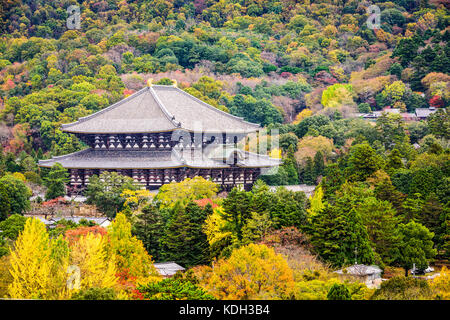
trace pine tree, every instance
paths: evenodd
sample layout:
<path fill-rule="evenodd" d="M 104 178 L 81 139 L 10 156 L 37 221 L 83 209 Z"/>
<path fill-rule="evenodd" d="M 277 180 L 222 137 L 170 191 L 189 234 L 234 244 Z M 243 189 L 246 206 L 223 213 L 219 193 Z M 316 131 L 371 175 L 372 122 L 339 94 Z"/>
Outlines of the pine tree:
<path fill-rule="evenodd" d="M 400 236 L 398 226 L 400 222 L 400 218 L 396 216 L 395 210 L 389 202 L 379 200 L 374 197 L 369 197 L 364 199 L 360 205 L 358 205 L 356 209 L 361 216 L 364 224 L 366 227 L 369 238 L 375 251 L 381 258 L 383 262 L 389 265 L 397 259 L 400 253 L 399 252 L 398 244 L 400 240 Z"/>
<path fill-rule="evenodd" d="M 155 261 L 160 261 L 161 255 L 160 240 L 163 234 L 163 230 L 164 224 L 162 216 L 159 210 L 155 205 L 149 204 L 143 208 L 141 212 L 137 216 L 137 221 L 133 225 L 133 233 L 143 244 L 148 253 L 152 256 Z"/>
<path fill-rule="evenodd" d="M 352 146 L 349 156 L 348 160 L 347 173 L 351 181 L 364 181 L 368 177 L 378 170 L 383 168 L 384 164 L 383 160 L 368 143 L 363 143 Z"/>
<path fill-rule="evenodd" d="M 399 245 L 400 247 L 400 253 L 398 261 L 401 266 L 405 269 L 405 276 L 408 276 L 408 270 L 412 268 L 414 263 L 417 269 L 425 269 L 428 265 L 429 261 L 438 253 L 433 247 L 434 245 L 432 239 L 435 235 L 425 227 L 419 223 L 412 221 L 407 224 L 400 224 L 399 227 L 402 238 Z"/>
<path fill-rule="evenodd" d="M 191 235 L 192 233 L 192 241 L 190 245 L 188 250 L 190 251 L 192 256 L 191 263 L 193 265 L 205 264 L 209 262 L 209 246 L 206 235 L 203 230 L 205 221 L 209 215 L 213 213 L 212 206 L 208 203 L 203 209 L 194 202 L 190 202 L 186 207 L 186 214 L 188 215 L 192 228 Z"/>
<path fill-rule="evenodd" d="M 435 235 L 433 239 L 437 249 L 440 250 L 444 244 L 444 240 L 447 233 L 445 227 L 448 222 L 448 209 L 444 208 L 437 197 L 433 192 L 426 198 L 420 214 L 418 217 L 418 222 L 419 222 L 430 230 Z"/>
<path fill-rule="evenodd" d="M 315 180 L 314 167 L 312 159 L 309 156 L 306 160 L 306 164 L 304 168 L 303 179 L 303 183 L 310 185 L 316 184 L 315 183 L 316 181 Z"/>
<path fill-rule="evenodd" d="M 323 174 L 325 166 L 324 163 L 324 159 L 323 155 L 321 151 L 317 151 L 314 157 L 313 164 L 314 162 L 314 179 L 317 180 L 317 178 Z"/>
<path fill-rule="evenodd" d="M 399 169 L 404 167 L 402 160 L 400 151 L 396 148 L 394 148 L 391 152 L 388 157 L 387 168 Z"/>
<path fill-rule="evenodd" d="M 191 254 L 187 245 L 191 243 L 193 238 L 191 231 L 193 227 L 185 210 L 178 202 L 172 210 L 173 210 L 172 216 L 170 217 L 165 229 L 164 235 L 161 239 L 162 255 L 163 259 L 176 262 L 185 267 L 191 266 Z"/>
<path fill-rule="evenodd" d="M 203 226 L 208 214 L 212 213 L 211 207 L 206 206 L 204 210 L 192 201 L 185 207 L 178 204 L 174 207 L 172 215 L 167 224 L 165 232 L 161 239 L 162 255 L 165 260 L 172 260 L 186 267 L 207 263 L 209 258 L 209 247 L 206 235 L 203 231 Z"/>
<path fill-rule="evenodd" d="M 53 199 L 65 195 L 65 187 L 68 180 L 68 174 L 67 170 L 59 163 L 55 163 L 52 167 L 45 179 L 45 183 L 48 189 L 45 196 L 46 200 Z"/>
<path fill-rule="evenodd" d="M 241 191 L 236 188 L 233 188 L 226 199 L 223 200 L 223 207 L 226 214 L 230 216 L 233 226 L 233 233 L 237 235 L 238 239 L 241 240 L 242 238 L 242 231 L 241 233 L 243 227 L 251 216 L 253 199 L 253 195 L 251 192 Z"/>
<path fill-rule="evenodd" d="M 43 159 L 44 155 L 43 157 L 43 152 L 42 148 L 39 148 L 36 156 L 38 160 L 39 160 Z"/>
<path fill-rule="evenodd" d="M 334 204 L 328 204 L 317 214 L 311 217 L 311 226 L 307 229 L 311 237 L 311 242 L 314 247 L 316 252 L 324 259 L 333 265 L 338 267 L 354 263 L 356 258 L 358 263 L 372 264 L 374 260 L 374 257 L 367 232 L 361 216 L 356 210 L 357 202 L 352 194 L 345 192 L 338 196 Z M 357 249 L 357 254 L 354 253 Z"/>

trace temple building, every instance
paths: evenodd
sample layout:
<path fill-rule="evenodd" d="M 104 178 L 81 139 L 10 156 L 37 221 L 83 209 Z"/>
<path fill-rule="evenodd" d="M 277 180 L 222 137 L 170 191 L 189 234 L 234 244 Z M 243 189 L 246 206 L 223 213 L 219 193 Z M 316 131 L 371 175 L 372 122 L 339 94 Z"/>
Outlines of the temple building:
<path fill-rule="evenodd" d="M 263 170 L 279 165 L 280 160 L 263 155 L 237 149 L 237 144 L 250 134 L 259 134 L 261 127 L 213 107 L 180 89 L 175 86 L 152 85 L 150 80 L 147 86 L 124 99 L 108 107 L 72 123 L 62 125 L 62 130 L 75 135 L 90 147 L 84 150 L 39 161 L 41 167 L 50 167 L 57 162 L 69 170 L 70 176 L 68 193 L 76 193 L 84 189 L 89 183 L 89 177 L 105 171 L 113 171 L 132 177 L 135 181 L 148 189 L 156 189 L 165 184 L 199 176 L 209 179 L 221 185 L 224 190 L 230 190 L 233 186 L 241 185 L 246 189 L 250 188 Z"/>

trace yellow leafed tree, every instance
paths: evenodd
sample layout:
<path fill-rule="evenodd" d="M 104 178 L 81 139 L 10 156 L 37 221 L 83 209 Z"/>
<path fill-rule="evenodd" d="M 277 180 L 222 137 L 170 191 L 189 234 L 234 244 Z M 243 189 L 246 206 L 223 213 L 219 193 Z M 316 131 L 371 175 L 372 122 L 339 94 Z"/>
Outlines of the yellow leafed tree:
<path fill-rule="evenodd" d="M 208 216 L 205 222 L 204 228 L 204 232 L 210 245 L 213 246 L 216 242 L 220 242 L 224 238 L 231 237 L 232 233 L 229 231 L 224 231 L 227 221 L 223 217 L 223 208 L 219 206 L 214 209 L 212 215 Z"/>
<path fill-rule="evenodd" d="M 171 208 L 179 201 L 185 204 L 192 200 L 195 200 L 214 197 L 218 191 L 218 185 L 214 183 L 199 176 L 192 178 L 193 179 L 188 178 L 178 183 L 173 182 L 169 184 L 165 184 L 160 188 L 156 199 L 160 201 L 162 209 L 167 207 Z"/>
<path fill-rule="evenodd" d="M 72 244 L 70 256 L 72 265 L 78 267 L 80 271 L 79 277 L 80 275 L 79 289 L 85 289 L 94 287 L 103 288 L 113 288 L 117 283 L 115 260 L 115 255 L 109 255 L 106 247 L 107 239 L 99 234 L 87 233 Z"/>
<path fill-rule="evenodd" d="M 323 202 L 323 197 L 324 195 L 323 190 L 321 186 L 318 186 L 315 190 L 313 196 L 310 197 L 310 208 L 306 209 L 310 216 L 311 216 L 316 214 L 326 206 Z"/>
<path fill-rule="evenodd" d="M 28 218 L 23 231 L 19 236 L 15 244 L 15 250 L 11 252 L 10 262 L 11 266 L 10 270 L 13 280 L 8 289 L 11 298 L 20 299 L 56 299 L 64 297 L 65 293 L 65 282 L 61 280 L 61 274 L 66 271 L 58 266 L 59 262 L 67 263 L 67 255 L 62 254 L 57 258 L 56 250 L 52 250 L 52 246 L 56 245 L 56 241 L 49 242 L 49 237 L 44 224 L 37 219 Z"/>
<path fill-rule="evenodd" d="M 443 300 L 450 300 L 450 273 L 448 269 L 444 266 L 440 271 L 440 275 L 431 280 L 430 286 L 436 294 L 436 298 Z"/>
<path fill-rule="evenodd" d="M 295 120 L 291 123 L 293 124 L 297 124 L 301 122 L 304 119 L 312 115 L 313 112 L 309 109 L 303 109 L 302 111 L 297 114 Z"/>
<path fill-rule="evenodd" d="M 274 250 L 264 245 L 250 244 L 246 246 L 235 250 L 227 260 L 222 259 L 214 264 L 213 268 L 207 267 L 198 268 L 200 284 L 203 287 L 218 299 L 288 299 L 293 295 L 294 281 L 293 272 L 289 267 L 286 260 L 279 254 L 276 254 Z"/>
<path fill-rule="evenodd" d="M 136 278 L 136 282 L 147 282 L 153 280 L 159 279 L 159 275 L 153 264 L 151 257 L 144 248 L 142 241 L 141 241 L 131 234 L 131 224 L 123 213 L 118 213 L 115 219 L 108 227 L 108 235 L 109 239 L 108 248 L 109 255 L 116 255 L 116 267 L 119 272 L 126 270 L 130 276 Z"/>
<path fill-rule="evenodd" d="M 129 207 L 135 210 L 139 208 L 150 200 L 151 200 L 152 196 L 152 195 L 149 190 L 146 189 L 133 191 L 135 190 L 133 190 L 125 189 L 120 196 L 125 198 L 126 199 L 124 205 Z"/>

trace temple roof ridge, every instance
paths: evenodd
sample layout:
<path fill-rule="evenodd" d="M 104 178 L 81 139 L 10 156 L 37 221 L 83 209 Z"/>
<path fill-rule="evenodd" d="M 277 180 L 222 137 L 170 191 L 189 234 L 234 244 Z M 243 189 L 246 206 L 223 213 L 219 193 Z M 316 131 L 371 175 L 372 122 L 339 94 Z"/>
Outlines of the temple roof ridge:
<path fill-rule="evenodd" d="M 242 117 L 237 116 L 219 109 L 206 103 L 198 98 L 181 89 L 180 88 L 169 85 L 152 85 L 152 87 L 159 87 L 167 89 L 176 90 L 182 93 L 192 99 L 212 110 L 222 114 L 223 115 L 236 119 L 248 124 L 256 127 L 260 127 L 260 125 L 247 121 Z"/>
<path fill-rule="evenodd" d="M 105 108 L 86 116 L 78 118 L 78 120 L 74 122 L 65 124 L 61 124 L 61 128 L 64 128 L 69 127 L 80 122 L 83 122 L 113 109 L 114 109 L 128 101 L 133 99 L 145 92 L 148 88 L 149 87 L 144 87 L 144 88 L 113 104 Z M 143 97 L 142 96 L 141 103 L 143 99 Z"/>
<path fill-rule="evenodd" d="M 180 127 L 181 126 L 181 122 L 177 121 L 179 122 L 174 121 L 176 120 L 175 116 L 171 114 L 157 96 L 156 92 L 153 90 L 152 86 L 148 87 L 147 87 L 160 108 L 167 117 L 176 127 Z"/>
<path fill-rule="evenodd" d="M 126 134 L 167 132 L 181 129 L 192 132 L 230 132 L 247 134 L 259 130 L 260 125 L 246 121 L 239 117 L 220 110 L 195 97 L 181 89 L 173 86 L 153 85 L 146 87 L 119 101 L 103 109 L 84 117 L 79 118 L 76 122 L 60 125 L 63 131 L 74 133 L 91 134 Z"/>

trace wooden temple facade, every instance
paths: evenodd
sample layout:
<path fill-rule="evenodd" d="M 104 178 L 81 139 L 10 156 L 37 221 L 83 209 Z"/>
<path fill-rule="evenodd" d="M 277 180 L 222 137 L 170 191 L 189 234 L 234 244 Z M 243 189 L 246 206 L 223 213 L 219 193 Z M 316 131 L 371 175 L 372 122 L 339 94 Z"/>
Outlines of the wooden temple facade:
<path fill-rule="evenodd" d="M 192 96 L 175 86 L 152 85 L 150 81 L 148 86 L 128 97 L 104 109 L 70 124 L 62 124 L 62 130 L 74 134 L 90 147 L 85 150 L 40 161 L 39 166 L 50 167 L 57 162 L 70 171 L 69 193 L 79 193 L 89 184 L 89 178 L 93 175 L 98 175 L 105 171 L 113 171 L 130 177 L 147 189 L 156 189 L 165 184 L 199 176 L 209 179 L 221 185 L 223 189 L 228 190 L 237 185 L 242 185 L 246 190 L 251 187 L 263 170 L 279 165 L 279 160 L 238 149 L 237 144 L 250 133 L 259 132 L 259 125 L 247 122 L 240 118 L 217 109 Z"/>

